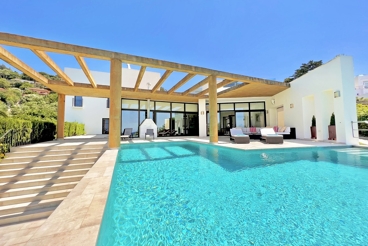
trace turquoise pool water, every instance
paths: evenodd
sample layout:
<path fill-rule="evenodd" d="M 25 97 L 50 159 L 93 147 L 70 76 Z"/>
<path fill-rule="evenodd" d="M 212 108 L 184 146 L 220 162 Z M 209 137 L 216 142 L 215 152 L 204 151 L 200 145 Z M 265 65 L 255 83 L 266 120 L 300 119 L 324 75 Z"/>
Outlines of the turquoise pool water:
<path fill-rule="evenodd" d="M 164 143 L 128 144 L 121 147 L 118 155 L 111 186 L 98 239 L 97 245 L 332 245 L 366 245 L 368 241 L 368 149 L 356 148 L 315 148 L 245 151 L 197 143 L 179 142 Z"/>

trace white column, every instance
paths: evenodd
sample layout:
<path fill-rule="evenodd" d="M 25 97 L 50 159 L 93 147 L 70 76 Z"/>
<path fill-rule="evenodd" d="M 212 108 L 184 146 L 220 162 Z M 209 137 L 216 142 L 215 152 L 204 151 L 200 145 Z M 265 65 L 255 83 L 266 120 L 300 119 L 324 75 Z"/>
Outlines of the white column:
<path fill-rule="evenodd" d="M 207 125 L 206 108 L 206 99 L 200 99 L 198 100 L 199 116 L 199 137 L 206 137 L 207 135 Z"/>

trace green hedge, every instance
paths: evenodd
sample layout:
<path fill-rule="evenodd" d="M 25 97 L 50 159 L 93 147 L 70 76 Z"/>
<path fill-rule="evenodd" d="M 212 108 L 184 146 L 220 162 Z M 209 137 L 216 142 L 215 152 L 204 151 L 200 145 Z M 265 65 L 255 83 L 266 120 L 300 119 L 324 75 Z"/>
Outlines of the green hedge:
<path fill-rule="evenodd" d="M 1 137 L 9 130 L 13 130 L 15 131 L 13 137 L 13 142 L 30 142 L 32 129 L 32 122 L 24 120 L 15 119 L 9 118 L 0 118 L 0 137 Z"/>
<path fill-rule="evenodd" d="M 31 121 L 9 118 L 0 118 L 0 137 L 4 135 L 7 131 L 11 129 L 15 131 L 13 138 L 13 142 L 34 143 L 53 140 L 55 137 L 56 130 L 56 126 L 53 122 L 37 121 Z"/>
<path fill-rule="evenodd" d="M 65 122 L 64 129 L 64 137 L 72 136 L 85 135 L 85 125 L 81 123 L 73 122 Z"/>
<path fill-rule="evenodd" d="M 39 121 L 35 120 L 36 121 L 32 121 L 32 128 L 31 141 L 32 143 L 36 143 L 40 142 L 49 141 L 55 139 L 56 129 L 56 124 L 52 122 Z"/>

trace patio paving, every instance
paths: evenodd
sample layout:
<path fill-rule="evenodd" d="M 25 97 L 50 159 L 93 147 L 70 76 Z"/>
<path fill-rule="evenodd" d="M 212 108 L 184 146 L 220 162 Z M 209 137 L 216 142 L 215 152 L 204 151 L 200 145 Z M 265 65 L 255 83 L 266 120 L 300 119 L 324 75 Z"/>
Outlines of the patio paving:
<path fill-rule="evenodd" d="M 106 151 L 72 191 L 50 216 L 46 220 L 42 220 L 0 227 L 0 245 L 51 245 L 55 246 L 60 245 L 95 245 L 97 238 L 114 168 L 115 160 L 118 152 L 117 148 Z M 235 144 L 231 142 L 228 136 L 220 136 L 218 145 L 247 150 L 262 149 L 287 148 L 342 146 L 346 145 L 333 142 L 321 142 L 317 141 L 296 139 L 297 140 L 284 140 L 284 144 L 266 144 L 258 140 L 253 140 L 248 144 Z M 66 145 L 77 146 L 81 144 L 94 144 L 103 142 L 107 143 L 107 138 L 103 135 L 95 135 L 93 136 L 74 137 L 63 140 L 52 141 L 38 144 L 45 147 L 53 145 Z M 123 144 L 131 144 L 147 142 L 160 142 L 191 141 L 209 143 L 209 137 L 164 137 L 152 140 L 136 139 L 120 142 Z"/>

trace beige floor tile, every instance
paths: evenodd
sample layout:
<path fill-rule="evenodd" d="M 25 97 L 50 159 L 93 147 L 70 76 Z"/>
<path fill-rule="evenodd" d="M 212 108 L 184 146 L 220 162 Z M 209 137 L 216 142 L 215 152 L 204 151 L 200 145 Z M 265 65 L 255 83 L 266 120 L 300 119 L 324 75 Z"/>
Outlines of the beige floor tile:
<path fill-rule="evenodd" d="M 96 167 L 90 170 L 84 177 L 85 178 L 95 178 L 99 177 L 104 176 L 104 174 L 107 168 L 106 166 L 102 167 Z"/>
<path fill-rule="evenodd" d="M 95 245 L 98 236 L 99 226 L 90 226 L 92 227 L 87 227 L 76 230 L 69 232 L 60 233 L 43 237 L 37 238 L 38 239 L 33 238 L 25 245 L 30 246 L 57 246 L 61 245 L 66 246 L 91 246 Z"/>
<path fill-rule="evenodd" d="M 8 240 L 4 245 L 4 246 L 13 245 L 19 245 L 21 243 L 25 244 L 33 235 L 26 235 L 28 236 L 15 237 Z"/>
<path fill-rule="evenodd" d="M 98 194 L 100 195 L 95 195 L 95 196 L 92 202 L 84 219 L 82 223 L 81 228 L 89 226 L 100 225 L 102 219 L 105 206 L 107 198 L 107 194 Z"/>

